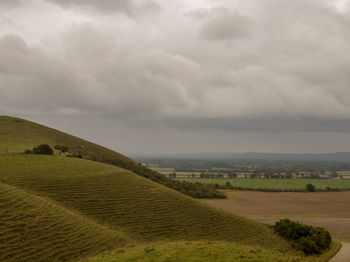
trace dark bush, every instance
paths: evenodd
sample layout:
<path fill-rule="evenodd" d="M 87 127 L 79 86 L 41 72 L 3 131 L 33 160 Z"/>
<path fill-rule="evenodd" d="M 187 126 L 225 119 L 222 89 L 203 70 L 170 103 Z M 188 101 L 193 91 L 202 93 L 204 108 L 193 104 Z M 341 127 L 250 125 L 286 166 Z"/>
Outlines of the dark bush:
<path fill-rule="evenodd" d="M 52 155 L 53 155 L 53 149 L 48 145 L 46 144 L 42 144 L 37 147 L 34 147 L 33 149 L 33 153 L 35 154 Z"/>
<path fill-rule="evenodd" d="M 311 184 L 307 184 L 306 187 L 306 191 L 309 192 L 315 192 L 316 191 L 316 187 L 315 186 Z"/>
<path fill-rule="evenodd" d="M 291 241 L 294 247 L 308 255 L 319 254 L 323 251 L 329 247 L 332 241 L 330 233 L 326 230 L 322 228 L 305 225 L 295 221 L 291 221 L 290 219 L 281 219 L 280 221 L 276 222 L 273 228 L 279 235 L 288 240 Z"/>
<path fill-rule="evenodd" d="M 63 153 L 68 152 L 68 147 L 61 145 L 56 145 L 54 148 L 57 150 L 61 151 Z"/>

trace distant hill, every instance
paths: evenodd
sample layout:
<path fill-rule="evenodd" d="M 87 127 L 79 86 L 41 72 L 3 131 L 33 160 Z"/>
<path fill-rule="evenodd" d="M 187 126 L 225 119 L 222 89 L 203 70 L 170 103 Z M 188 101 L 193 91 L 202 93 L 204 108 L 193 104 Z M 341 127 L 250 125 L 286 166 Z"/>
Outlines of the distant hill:
<path fill-rule="evenodd" d="M 119 153 L 101 146 L 82 139 L 48 127 L 29 121 L 17 118 L 5 116 L 0 116 L 0 155 L 7 155 L 23 153 L 26 149 L 30 149 L 41 144 L 48 144 L 54 148 L 56 145 L 68 147 L 69 153 L 74 156 L 118 166 L 131 171 L 139 175 L 193 197 L 198 198 L 225 198 L 224 194 L 216 190 L 213 186 L 196 183 L 182 182 L 174 181 L 161 174 L 147 168 L 138 163 L 132 159 Z"/>
<path fill-rule="evenodd" d="M 206 160 L 231 160 L 229 159 L 238 160 L 261 160 L 284 161 L 331 161 L 346 162 L 350 162 L 350 152 L 325 153 L 321 154 L 308 153 L 302 154 L 294 154 L 272 153 L 257 153 L 253 152 L 241 153 L 216 153 L 204 152 L 202 153 L 173 154 L 156 155 L 138 154 L 134 154 L 133 157 L 137 159 L 140 158 L 147 158 L 149 159 L 153 157 L 157 158 L 180 159 Z"/>

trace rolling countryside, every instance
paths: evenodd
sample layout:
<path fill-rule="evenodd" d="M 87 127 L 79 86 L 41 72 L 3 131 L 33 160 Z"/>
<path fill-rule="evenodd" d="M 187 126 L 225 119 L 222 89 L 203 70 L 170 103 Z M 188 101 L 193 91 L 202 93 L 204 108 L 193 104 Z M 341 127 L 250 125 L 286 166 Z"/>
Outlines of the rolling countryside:
<path fill-rule="evenodd" d="M 24 120 L 2 117 L 0 123 L 2 123 L 0 142 L 5 153 L 0 156 L 0 235 L 2 240 L 0 246 L 0 261 L 77 261 L 110 250 L 126 250 L 130 247 L 136 248 L 125 254 L 125 261 L 163 261 L 164 256 L 173 261 L 181 261 L 175 259 L 186 243 L 195 249 L 213 248 L 222 245 L 226 251 L 221 255 L 223 260 L 231 251 L 238 256 L 250 254 L 248 262 L 265 255 L 267 261 L 269 257 L 289 257 L 299 257 L 297 261 L 310 260 L 293 248 L 289 242 L 280 237 L 264 224 L 211 207 L 181 193 L 125 169 L 104 163 L 83 158 L 84 154 L 95 155 L 102 158 L 104 154 L 112 155 L 124 161 L 137 165 L 134 161 L 117 153 L 85 141 Z M 82 158 L 68 156 L 55 151 L 54 155 L 23 154 L 23 151 L 41 143 L 47 143 L 53 147 L 58 143 L 65 146 L 74 148 L 83 154 Z M 153 260 L 137 260 L 138 254 L 144 250 L 143 246 L 158 243 L 156 249 L 161 253 Z M 124 261 L 117 251 L 111 255 L 118 261 Z M 327 261 L 323 255 L 311 258 L 316 261 Z M 325 254 L 332 254 L 338 249 L 333 247 Z M 199 259 L 200 254 L 193 252 L 193 259 Z M 110 261 L 97 257 L 93 261 Z M 194 250 L 186 248 L 189 255 Z M 263 250 L 255 253 L 251 249 Z"/>

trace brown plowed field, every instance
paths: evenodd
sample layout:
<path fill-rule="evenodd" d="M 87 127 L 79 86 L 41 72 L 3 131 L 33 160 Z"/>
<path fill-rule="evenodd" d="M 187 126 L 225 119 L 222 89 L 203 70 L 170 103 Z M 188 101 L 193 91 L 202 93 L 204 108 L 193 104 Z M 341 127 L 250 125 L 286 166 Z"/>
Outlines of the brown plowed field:
<path fill-rule="evenodd" d="M 254 192 L 247 191 L 231 191 L 226 193 L 230 199 L 228 200 L 204 200 L 208 204 L 232 212 L 236 214 L 249 217 L 268 224 L 273 224 L 277 219 L 289 217 L 294 220 L 313 225 L 327 228 L 332 234 L 335 239 L 350 242 L 350 192 L 337 192 L 297 193 L 290 193 L 292 192 L 280 193 Z"/>

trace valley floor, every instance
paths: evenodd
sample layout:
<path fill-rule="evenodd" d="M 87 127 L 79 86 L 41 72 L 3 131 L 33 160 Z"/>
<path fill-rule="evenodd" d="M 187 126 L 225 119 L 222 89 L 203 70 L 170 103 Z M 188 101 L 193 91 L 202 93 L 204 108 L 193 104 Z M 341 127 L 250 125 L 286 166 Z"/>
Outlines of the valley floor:
<path fill-rule="evenodd" d="M 228 200 L 205 200 L 204 202 L 212 206 L 220 208 L 233 213 L 251 218 L 263 223 L 272 224 L 279 219 L 288 217 L 306 224 L 323 227 L 330 231 L 334 239 L 350 242 L 350 192 L 302 193 L 292 193 L 288 192 L 284 193 L 253 192 L 249 191 L 227 191 Z"/>

